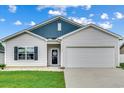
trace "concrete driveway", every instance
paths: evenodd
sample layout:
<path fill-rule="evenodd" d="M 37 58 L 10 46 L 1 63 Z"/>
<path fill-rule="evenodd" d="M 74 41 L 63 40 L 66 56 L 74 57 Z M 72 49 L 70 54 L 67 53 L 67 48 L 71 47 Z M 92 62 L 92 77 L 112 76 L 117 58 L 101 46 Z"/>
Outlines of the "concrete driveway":
<path fill-rule="evenodd" d="M 120 69 L 65 69 L 64 73 L 66 85 L 67 88 L 116 88 L 123 87 L 124 89 L 124 70 Z"/>

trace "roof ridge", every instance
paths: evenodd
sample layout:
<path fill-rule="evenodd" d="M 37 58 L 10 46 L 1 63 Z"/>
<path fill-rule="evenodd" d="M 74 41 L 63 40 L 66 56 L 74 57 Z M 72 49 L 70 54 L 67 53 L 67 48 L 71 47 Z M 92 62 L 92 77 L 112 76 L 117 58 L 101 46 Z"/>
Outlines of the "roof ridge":
<path fill-rule="evenodd" d="M 57 21 L 55 20 L 61 19 L 67 22 L 67 21 L 72 24 L 74 25 L 81 26 L 79 27 L 83 26 L 83 25 L 72 20 L 64 16 L 63 16 L 57 15 L 59 16 L 55 16 L 51 18 L 37 24 L 33 26 L 26 29 L 26 30 L 30 30 L 28 31 L 35 29 L 40 26 L 43 26 L 49 23 L 50 22 Z"/>

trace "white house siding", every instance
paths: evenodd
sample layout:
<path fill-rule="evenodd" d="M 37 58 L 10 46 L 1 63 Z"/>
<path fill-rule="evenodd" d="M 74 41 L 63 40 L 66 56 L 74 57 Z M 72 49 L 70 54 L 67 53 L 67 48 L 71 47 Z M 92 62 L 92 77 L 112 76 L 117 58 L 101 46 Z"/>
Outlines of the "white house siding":
<path fill-rule="evenodd" d="M 39 38 L 33 36 L 26 33 L 25 33 L 21 35 L 9 40 L 5 43 L 5 64 L 8 66 L 47 66 L 47 46 L 46 41 L 43 40 Z M 20 46 L 25 47 L 32 47 L 37 46 L 38 48 L 38 60 L 14 60 L 14 48 L 15 46 L 20 47 Z"/>
<path fill-rule="evenodd" d="M 96 29 L 91 27 L 89 28 L 88 28 L 79 32 L 73 34 L 69 36 L 64 38 L 61 42 L 61 66 L 66 67 L 68 67 L 67 62 L 67 47 L 114 47 L 114 51 L 115 59 L 114 67 L 118 65 L 119 65 L 119 43 L 118 45 L 119 40 L 117 38 L 107 34 L 107 33 L 99 31 Z M 78 62 L 79 65 L 82 63 Z M 72 63 L 73 65 L 73 62 Z"/>
<path fill-rule="evenodd" d="M 0 52 L 0 64 L 3 64 L 4 62 L 4 53 Z"/>

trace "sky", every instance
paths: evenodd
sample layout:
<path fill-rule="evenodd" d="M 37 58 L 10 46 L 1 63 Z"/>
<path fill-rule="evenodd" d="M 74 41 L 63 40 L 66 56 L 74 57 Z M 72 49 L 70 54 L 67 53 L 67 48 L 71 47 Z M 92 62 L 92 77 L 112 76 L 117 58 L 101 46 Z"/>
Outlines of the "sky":
<path fill-rule="evenodd" d="M 66 17 L 83 25 L 88 25 L 86 24 L 92 23 L 102 27 L 120 35 L 124 36 L 124 6 L 118 5 L 58 5 L 54 6 L 44 5 L 16 5 L 0 5 L 0 38 L 2 38 L 12 34 L 16 32 L 21 31 L 39 23 L 43 23 L 42 22 L 51 18 L 58 15 L 61 15 Z"/>

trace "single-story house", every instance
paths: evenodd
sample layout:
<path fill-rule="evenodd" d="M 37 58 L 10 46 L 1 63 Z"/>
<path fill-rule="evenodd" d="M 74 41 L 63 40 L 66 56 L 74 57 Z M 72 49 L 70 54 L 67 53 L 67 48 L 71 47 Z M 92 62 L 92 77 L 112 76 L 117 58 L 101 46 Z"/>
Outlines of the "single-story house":
<path fill-rule="evenodd" d="M 124 63 L 124 42 L 120 47 L 120 63 Z"/>
<path fill-rule="evenodd" d="M 120 54 L 124 54 L 124 42 L 120 47 Z"/>
<path fill-rule="evenodd" d="M 54 67 L 54 66 L 59 67 L 74 68 L 78 68 L 82 67 L 86 68 L 91 67 L 98 67 L 96 68 L 104 67 L 113 68 L 117 66 L 119 66 L 120 51 L 119 42 L 122 38 L 121 36 L 102 28 L 96 25 L 92 24 L 85 25 L 81 24 L 80 24 L 69 19 L 61 16 L 58 16 L 36 25 L 32 27 L 16 33 L 1 39 L 3 46 L 4 44 L 5 50 L 5 64 L 8 66 L 36 66 L 45 67 L 49 66 Z"/>
<path fill-rule="evenodd" d="M 0 42 L 0 64 L 3 64 L 4 62 L 4 48 Z"/>

